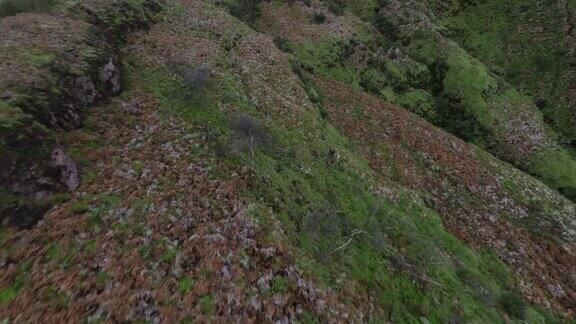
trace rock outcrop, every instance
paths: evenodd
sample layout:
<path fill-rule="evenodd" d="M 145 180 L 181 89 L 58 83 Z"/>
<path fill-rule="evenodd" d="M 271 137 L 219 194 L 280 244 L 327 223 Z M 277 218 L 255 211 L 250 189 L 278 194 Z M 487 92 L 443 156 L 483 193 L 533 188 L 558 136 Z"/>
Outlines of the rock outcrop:
<path fill-rule="evenodd" d="M 77 128 L 83 124 L 83 116 L 86 110 L 109 97 L 117 94 L 121 91 L 119 58 L 115 46 L 131 31 L 149 27 L 161 7 L 160 1 L 146 0 L 139 4 L 129 1 L 82 1 L 72 7 L 51 13 L 23 13 L 3 18 L 0 22 L 0 83 L 0 147 L 2 151 L 2 169 L 0 173 L 0 215 L 10 223 L 25 226 L 33 224 L 49 207 L 51 196 L 75 189 L 79 181 L 78 168 L 58 143 L 58 133 Z M 27 217 L 28 221 L 19 221 L 23 214 L 34 214 Z"/>

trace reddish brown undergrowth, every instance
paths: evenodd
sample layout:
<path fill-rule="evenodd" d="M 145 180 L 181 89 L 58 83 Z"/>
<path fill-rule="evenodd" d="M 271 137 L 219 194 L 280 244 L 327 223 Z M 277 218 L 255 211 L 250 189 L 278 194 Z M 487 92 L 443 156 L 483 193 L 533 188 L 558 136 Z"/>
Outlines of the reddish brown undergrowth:
<path fill-rule="evenodd" d="M 345 134 L 363 143 L 364 154 L 375 170 L 391 176 L 383 176 L 382 182 L 397 181 L 424 194 L 429 204 L 443 216 L 444 225 L 450 232 L 476 249 L 489 248 L 495 250 L 500 257 L 518 272 L 523 292 L 529 300 L 564 311 L 568 315 L 576 312 L 576 279 L 570 276 L 576 257 L 570 244 L 562 244 L 547 235 L 536 236 L 518 223 L 530 221 L 524 220 L 517 223 L 517 219 L 529 218 L 525 203 L 517 200 L 503 187 L 502 183 L 511 179 L 497 171 L 477 149 L 402 109 L 392 106 L 373 96 L 354 90 L 345 84 L 315 76 L 315 81 L 325 95 L 324 105 L 332 122 Z M 362 117 L 358 117 L 358 109 L 362 110 Z M 382 158 L 389 153 L 390 159 Z"/>
<path fill-rule="evenodd" d="M 82 150 L 87 164 L 91 165 L 92 179 L 87 179 L 72 200 L 55 207 L 37 227 L 24 231 L 12 231 L 5 236 L 0 250 L 3 270 L 0 274 L 0 287 L 8 287 L 19 281 L 23 286 L 13 300 L 0 308 L 0 314 L 16 321 L 68 322 L 99 318 L 114 321 L 140 320 L 169 322 L 186 318 L 203 321 L 219 321 L 238 320 L 245 322 L 294 319 L 306 313 L 325 320 L 349 320 L 359 315 L 355 311 L 339 303 L 336 294 L 319 289 L 303 277 L 291 260 L 290 253 L 281 245 L 267 243 L 262 232 L 246 214 L 247 202 L 237 197 L 237 189 L 245 185 L 247 174 L 243 169 L 229 170 L 225 180 L 211 175 L 207 164 L 218 168 L 218 162 L 209 157 L 193 155 L 194 147 L 209 146 L 207 140 L 172 118 L 160 118 L 156 112 L 157 104 L 142 92 L 135 92 L 128 101 L 115 100 L 106 111 L 94 111 L 91 129 L 74 132 L 65 139 L 72 146 Z M 93 149 L 81 149 L 92 142 Z"/>

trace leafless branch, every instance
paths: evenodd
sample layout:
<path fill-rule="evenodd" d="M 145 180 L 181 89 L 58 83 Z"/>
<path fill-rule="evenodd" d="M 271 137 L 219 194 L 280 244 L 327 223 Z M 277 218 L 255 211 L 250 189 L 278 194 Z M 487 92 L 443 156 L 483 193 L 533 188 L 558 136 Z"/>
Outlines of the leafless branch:
<path fill-rule="evenodd" d="M 355 229 L 352 233 L 348 238 L 348 241 L 331 252 L 331 254 L 333 254 L 349 245 L 355 236 L 359 234 L 367 233 L 366 231 Z"/>

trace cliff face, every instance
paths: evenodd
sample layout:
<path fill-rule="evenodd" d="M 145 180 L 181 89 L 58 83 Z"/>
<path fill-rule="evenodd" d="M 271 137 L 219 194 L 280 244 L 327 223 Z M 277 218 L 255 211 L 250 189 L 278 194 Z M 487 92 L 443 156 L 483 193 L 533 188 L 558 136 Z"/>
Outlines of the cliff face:
<path fill-rule="evenodd" d="M 0 19 L 0 185 L 0 211 L 5 224 L 0 237 L 0 315 L 15 321 L 121 321 L 230 320 L 257 321 L 425 321 L 438 322 L 559 321 L 576 313 L 576 206 L 573 202 L 576 174 L 569 114 L 574 111 L 570 98 L 571 3 L 511 2 L 488 1 L 480 4 L 442 1 L 320 1 L 82 0 L 75 3 L 59 2 Z M 521 58 L 545 65 L 540 69 L 521 64 Z M 498 24 L 482 24 L 492 13 Z M 541 32 L 522 32 L 535 23 Z M 538 50 L 523 47 L 528 41 L 540 46 Z M 512 17 L 518 7 L 524 15 Z"/>

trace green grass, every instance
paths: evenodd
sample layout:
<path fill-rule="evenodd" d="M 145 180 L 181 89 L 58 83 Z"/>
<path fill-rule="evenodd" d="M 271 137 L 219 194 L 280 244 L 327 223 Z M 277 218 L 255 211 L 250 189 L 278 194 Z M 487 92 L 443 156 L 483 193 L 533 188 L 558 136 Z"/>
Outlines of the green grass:
<path fill-rule="evenodd" d="M 271 285 L 271 291 L 274 293 L 284 293 L 287 289 L 287 287 L 289 283 L 289 279 L 285 277 L 276 275 L 272 278 Z"/>
<path fill-rule="evenodd" d="M 271 152 L 258 151 L 253 158 L 246 152 L 244 157 L 221 156 L 234 164 L 245 164 L 262 177 L 262 181 L 256 181 L 245 194 L 250 200 L 260 202 L 251 207 L 250 215 L 273 227 L 271 219 L 280 220 L 287 236 L 282 238 L 270 236 L 270 240 L 283 239 L 299 251 L 298 261 L 302 269 L 326 285 L 336 289 L 343 289 L 346 284 L 337 280 L 342 273 L 361 284 L 361 292 L 370 292 L 395 321 L 418 321 L 423 314 L 431 321 L 449 320 L 455 313 L 465 319 L 499 321 L 508 309 L 498 303 L 499 297 L 507 292 L 514 292 L 516 283 L 512 274 L 498 259 L 488 254 L 474 252 L 444 230 L 440 216 L 423 206 L 416 197 L 406 193 L 398 204 L 376 198 L 369 188 L 372 171 L 353 149 L 354 144 L 340 134 L 326 121 L 316 114 L 298 117 L 303 122 L 297 130 L 289 127 L 288 117 L 276 116 L 267 127 L 281 149 Z M 165 82 L 170 79 L 161 73 L 155 73 L 154 77 L 142 78 L 166 110 L 177 113 L 194 125 L 206 120 L 215 133 L 226 134 L 230 132 L 221 112 L 211 110 L 173 92 L 167 93 L 178 81 L 172 80 L 169 87 Z M 340 163 L 330 164 L 321 157 L 329 148 L 337 150 L 342 156 Z M 354 230 L 361 230 L 367 233 L 358 235 L 343 249 L 333 252 L 338 247 L 345 243 Z M 237 102 L 248 113 L 258 116 L 256 109 L 245 102 Z M 282 291 L 286 284 L 282 279 L 273 281 L 274 291 Z M 535 319 L 542 315 L 532 306 L 527 305 L 528 313 Z M 210 298 L 205 296 L 201 307 L 209 312 Z M 219 93 L 212 100 L 231 97 Z M 468 275 L 463 279 L 458 275 L 464 271 Z M 460 304 L 453 304 L 453 298 L 459 298 Z M 239 87 L 232 87 L 220 91 L 231 91 Z M 481 298 L 488 298 L 489 302 L 483 303 Z"/>
<path fill-rule="evenodd" d="M 0 303 L 7 303 L 14 299 L 17 295 L 19 291 L 23 288 L 24 284 L 22 281 L 17 279 L 11 286 L 6 288 L 0 289 Z"/>
<path fill-rule="evenodd" d="M 317 74 L 332 78 L 352 85 L 359 90 L 360 86 L 361 78 L 360 71 L 353 66 L 346 64 L 350 49 L 345 40 L 333 39 L 321 42 L 317 42 L 295 46 L 294 55 L 305 70 L 312 71 Z"/>
<path fill-rule="evenodd" d="M 26 275 L 32 265 L 27 260 L 19 266 L 21 267 L 12 282 L 8 287 L 0 287 L 0 304 L 5 304 L 9 303 L 17 296 L 20 291 L 25 285 Z"/>
<path fill-rule="evenodd" d="M 178 249 L 173 247 L 171 247 L 164 250 L 163 258 L 164 262 L 168 263 L 172 263 L 176 258 L 178 251 Z"/>
<path fill-rule="evenodd" d="M 194 286 L 195 282 L 195 281 L 193 278 L 189 277 L 184 277 L 180 279 L 178 283 L 178 291 L 182 294 L 184 294 L 188 292 Z"/>
<path fill-rule="evenodd" d="M 202 313 L 202 314 L 207 315 L 211 314 L 213 311 L 215 307 L 213 297 L 210 295 L 205 295 L 201 297 L 200 297 L 198 301 L 198 304 Z"/>
<path fill-rule="evenodd" d="M 220 73 L 198 97 L 190 96 L 182 79 L 163 68 L 146 66 L 134 55 L 134 68 L 129 79 L 140 84 L 160 102 L 161 112 L 178 115 L 193 128 L 198 126 L 217 137 L 204 151 L 212 151 L 218 160 L 234 167 L 247 167 L 256 177 L 240 195 L 251 202 L 247 210 L 248 216 L 258 219 L 269 240 L 283 242 L 293 248 L 300 268 L 325 286 L 338 290 L 348 287 L 351 280 L 358 282 L 357 293 L 370 293 L 385 312 L 377 315 L 395 322 L 418 322 L 423 316 L 432 323 L 452 320 L 498 322 L 507 314 L 513 318 L 519 314 L 515 302 L 511 305 L 501 302 L 507 294 L 517 295 L 517 282 L 511 270 L 488 251 L 474 251 L 446 231 L 438 214 L 427 207 L 417 194 L 397 187 L 399 201 L 390 201 L 376 196 L 372 190 L 378 177 L 356 150 L 359 144 L 343 136 L 320 113 L 322 104 L 297 116 L 290 114 L 276 114 L 272 107 L 254 105 L 249 99 L 249 94 L 225 57 L 221 58 Z M 307 45 L 293 49 L 302 69 L 360 86 L 360 71 L 345 64 L 345 45 L 336 41 L 316 44 L 317 49 Z M 223 146 L 231 132 L 229 119 L 221 108 L 233 106 L 263 123 L 263 128 L 273 138 L 275 149 L 233 154 Z M 471 97 L 470 104 L 474 106 L 477 94 L 493 87 L 491 79 L 473 61 L 455 57 L 453 74 L 447 82 L 448 86 L 462 77 L 466 83 L 465 92 L 451 88 L 456 95 Z M 541 321 L 549 314 L 527 303 L 523 314 L 528 321 Z M 204 313 L 210 313 L 213 304 L 210 295 L 198 300 Z M 282 291 L 288 283 L 284 279 L 275 277 L 272 286 L 274 291 Z M 423 93 L 417 93 L 404 99 L 413 103 Z M 305 88 L 314 88 L 308 81 L 302 78 Z M 329 152 L 338 152 L 339 159 L 334 159 Z M 278 220 L 283 232 L 274 230 Z M 321 103 L 321 96 L 312 101 Z M 353 233 L 357 234 L 345 245 Z"/>
<path fill-rule="evenodd" d="M 547 149 L 539 152 L 530 157 L 530 164 L 533 171 L 535 173 L 546 183 L 550 184 L 553 188 L 557 189 L 567 197 L 573 200 L 576 200 L 576 162 L 573 156 L 568 153 L 567 151 L 559 149 Z"/>

